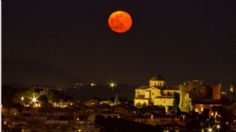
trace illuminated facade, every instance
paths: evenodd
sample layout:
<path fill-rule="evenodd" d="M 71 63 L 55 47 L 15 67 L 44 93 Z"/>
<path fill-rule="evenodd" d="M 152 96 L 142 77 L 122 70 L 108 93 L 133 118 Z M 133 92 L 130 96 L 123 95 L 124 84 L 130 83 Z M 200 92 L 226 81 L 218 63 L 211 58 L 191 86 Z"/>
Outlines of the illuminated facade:
<path fill-rule="evenodd" d="M 134 104 L 135 107 L 142 107 L 151 105 L 158 106 L 164 106 L 167 112 L 168 110 L 168 108 L 175 105 L 175 101 L 178 100 L 179 100 L 178 105 L 181 111 L 185 111 L 187 112 L 191 110 L 191 99 L 189 98 L 189 94 L 183 90 L 179 87 L 178 88 L 174 88 L 166 87 L 166 82 L 164 79 L 159 76 L 158 77 L 154 77 L 150 79 L 149 84 L 149 86 L 142 86 L 135 89 L 135 93 Z M 175 98 L 174 94 L 178 94 L 179 95 L 178 99 Z"/>
<path fill-rule="evenodd" d="M 234 93 L 234 87 L 231 83 L 229 90 L 231 93 Z"/>
<path fill-rule="evenodd" d="M 219 84 L 213 87 L 213 100 L 220 100 L 221 98 L 221 89 L 222 85 L 220 82 Z"/>

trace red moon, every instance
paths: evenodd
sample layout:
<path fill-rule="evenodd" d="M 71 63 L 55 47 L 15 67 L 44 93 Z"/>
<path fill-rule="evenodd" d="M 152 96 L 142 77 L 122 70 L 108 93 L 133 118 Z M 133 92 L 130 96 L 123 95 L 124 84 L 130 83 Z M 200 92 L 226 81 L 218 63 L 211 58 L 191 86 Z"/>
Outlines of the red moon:
<path fill-rule="evenodd" d="M 119 33 L 123 33 L 128 31 L 131 28 L 132 24 L 132 19 L 130 15 L 128 15 L 130 14 L 124 11 L 116 11 L 114 12 L 110 15 L 110 16 L 108 20 L 109 27 L 110 27 L 112 31 Z"/>

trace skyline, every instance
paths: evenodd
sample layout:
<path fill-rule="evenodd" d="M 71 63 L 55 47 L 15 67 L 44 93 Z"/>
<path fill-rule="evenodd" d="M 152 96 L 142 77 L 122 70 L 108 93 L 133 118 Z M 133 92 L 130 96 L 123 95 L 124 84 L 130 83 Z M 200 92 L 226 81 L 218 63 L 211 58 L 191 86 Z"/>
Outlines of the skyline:
<path fill-rule="evenodd" d="M 44 1 L 22 1 L 12 0 L 10 1 L 4 1 L 2 5 L 2 31 L 3 35 L 2 40 L 3 84 L 5 78 L 7 82 L 13 82 L 21 79 L 31 81 L 35 80 L 40 81 L 36 75 L 47 76 L 46 71 L 51 71 L 37 66 L 29 71 L 31 63 L 46 65 L 63 72 L 61 75 L 70 74 L 64 78 L 69 80 L 71 75 L 75 78 L 81 78 L 88 81 L 93 80 L 100 82 L 106 82 L 112 80 L 116 80 L 123 83 L 143 84 L 151 77 L 158 74 L 163 76 L 167 81 L 179 83 L 188 80 L 197 79 L 211 82 L 214 81 L 219 81 L 236 84 L 235 78 L 236 72 L 236 62 L 234 61 L 236 44 L 236 22 L 234 5 L 235 1 L 206 1 L 202 0 L 198 1 L 157 1 L 153 0 L 147 1 L 111 1 L 107 0 L 97 1 L 73 1 L 67 2 L 59 0 Z M 110 14 L 116 10 L 124 10 L 130 13 L 133 20 L 133 24 L 130 30 L 123 34 L 116 34 L 110 30 L 107 22 Z M 4 60 L 15 60 L 11 69 Z M 57 70 L 55 70 L 54 76 L 56 81 Z M 27 72 L 26 76 L 22 76 L 26 70 Z M 12 76 L 19 73 L 18 77 Z M 14 69 L 14 75 L 10 70 Z M 25 62 L 29 63 L 22 66 Z"/>

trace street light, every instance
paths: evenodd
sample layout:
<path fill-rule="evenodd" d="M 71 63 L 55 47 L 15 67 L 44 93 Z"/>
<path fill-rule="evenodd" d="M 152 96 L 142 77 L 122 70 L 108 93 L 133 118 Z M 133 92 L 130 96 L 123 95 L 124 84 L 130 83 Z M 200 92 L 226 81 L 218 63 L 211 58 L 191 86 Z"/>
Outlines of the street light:
<path fill-rule="evenodd" d="M 33 97 L 32 100 L 33 103 L 37 102 L 37 98 Z"/>
<path fill-rule="evenodd" d="M 219 130 L 221 127 L 219 124 L 216 126 L 218 131 L 219 132 Z"/>
<path fill-rule="evenodd" d="M 33 107 L 40 107 L 38 103 L 38 99 L 37 101 L 38 97 L 34 96 L 36 95 L 34 93 L 31 99 L 30 97 L 31 101 L 30 104 L 34 103 L 33 104 Z"/>
<path fill-rule="evenodd" d="M 118 85 L 114 82 L 110 82 L 109 86 L 113 89 L 113 88 L 117 86 Z"/>
<path fill-rule="evenodd" d="M 94 87 L 96 84 L 92 82 L 92 83 L 89 84 L 91 85 L 89 86 Z"/>
<path fill-rule="evenodd" d="M 21 99 L 21 101 L 24 101 L 24 96 L 22 96 Z"/>
<path fill-rule="evenodd" d="M 212 128 L 208 128 L 208 132 L 212 132 L 213 131 Z"/>

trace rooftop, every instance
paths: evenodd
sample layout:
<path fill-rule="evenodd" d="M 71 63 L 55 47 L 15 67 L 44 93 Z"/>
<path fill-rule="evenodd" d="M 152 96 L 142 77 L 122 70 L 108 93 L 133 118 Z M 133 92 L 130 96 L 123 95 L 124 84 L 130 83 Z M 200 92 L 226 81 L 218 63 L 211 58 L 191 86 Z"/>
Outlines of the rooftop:
<path fill-rule="evenodd" d="M 158 75 L 154 76 L 149 80 L 155 81 L 156 80 L 165 80 L 162 76 Z"/>
<path fill-rule="evenodd" d="M 145 86 L 141 86 L 135 89 L 146 89 L 151 87 Z"/>

